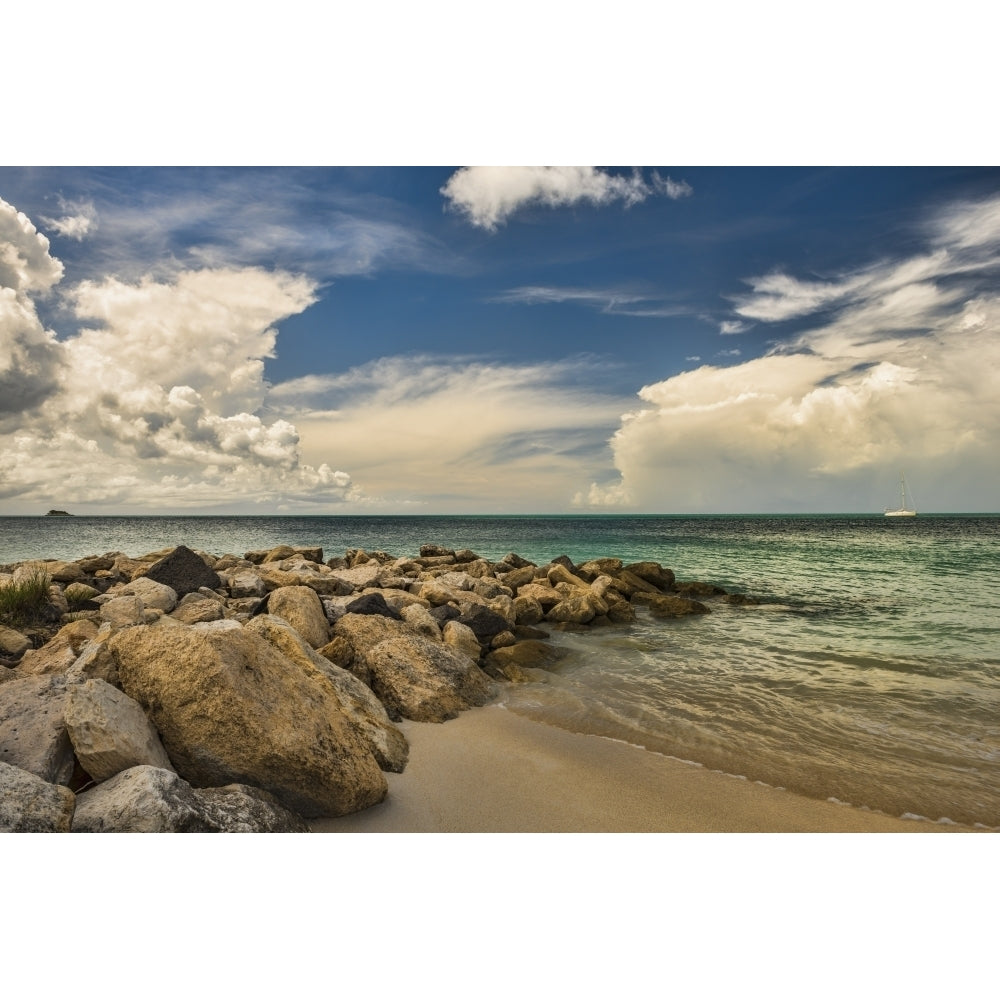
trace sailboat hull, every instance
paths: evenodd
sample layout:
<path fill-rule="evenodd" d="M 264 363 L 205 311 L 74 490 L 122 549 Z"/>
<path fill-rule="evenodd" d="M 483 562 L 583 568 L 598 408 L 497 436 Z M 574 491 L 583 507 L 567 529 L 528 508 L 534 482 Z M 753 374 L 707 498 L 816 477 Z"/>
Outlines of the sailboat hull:
<path fill-rule="evenodd" d="M 916 511 L 906 510 L 897 510 L 893 511 L 884 511 L 886 517 L 916 517 Z"/>

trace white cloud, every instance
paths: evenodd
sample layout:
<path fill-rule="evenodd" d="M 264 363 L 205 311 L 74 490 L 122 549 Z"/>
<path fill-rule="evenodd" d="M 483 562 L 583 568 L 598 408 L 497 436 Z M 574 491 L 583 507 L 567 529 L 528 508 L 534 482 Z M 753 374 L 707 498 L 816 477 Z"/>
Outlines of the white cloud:
<path fill-rule="evenodd" d="M 777 274 L 751 280 L 753 294 L 740 302 L 736 313 L 762 321 L 780 321 L 824 312 L 824 318 L 766 356 L 725 367 L 704 366 L 643 387 L 640 407 L 624 414 L 611 443 L 619 478 L 580 492 L 580 503 L 669 511 L 713 511 L 877 509 L 893 500 L 889 489 L 901 466 L 937 510 L 992 509 L 1000 492 L 1000 374 L 1000 295 L 981 289 L 979 279 L 1000 268 L 1000 201 L 943 212 L 932 235 L 933 252 L 879 264 L 820 283 Z"/>
<path fill-rule="evenodd" d="M 612 174 L 591 166 L 575 167 L 538 166 L 508 167 L 470 166 L 456 170 L 441 190 L 450 206 L 466 215 L 473 225 L 493 231 L 524 205 L 536 204 L 551 208 L 567 206 L 584 200 L 598 206 L 621 200 L 627 207 L 636 204 L 655 194 L 676 198 L 689 195 L 692 190 L 688 184 L 661 177 L 654 171 L 652 183 L 646 181 L 637 169 L 627 176 Z"/>
<path fill-rule="evenodd" d="M 273 354 L 277 334 L 274 324 L 308 307 L 315 299 L 315 283 L 301 276 L 258 268 L 223 268 L 181 272 L 170 280 L 143 279 L 133 283 L 114 278 L 82 282 L 65 292 L 65 301 L 85 327 L 62 343 L 40 328 L 30 293 L 49 291 L 61 274 L 61 265 L 48 256 L 48 243 L 24 217 L 5 204 L 0 205 L 0 272 L 7 287 L 0 288 L 0 385 L 2 406 L 18 408 L 0 428 L 0 497 L 13 498 L 27 510 L 60 499 L 60 506 L 108 505 L 135 510 L 241 507 L 256 503 L 330 503 L 363 499 L 350 476 L 322 458 L 311 464 L 299 460 L 299 432 L 290 420 L 262 416 L 265 397 L 264 360 Z"/>
<path fill-rule="evenodd" d="M 42 221 L 61 236 L 81 242 L 97 224 L 97 213 L 93 202 L 72 202 L 59 197 L 60 208 L 64 214 L 58 218 L 42 217 Z"/>
<path fill-rule="evenodd" d="M 298 379 L 274 387 L 270 399 L 296 415 L 303 458 L 312 462 L 333 451 L 370 492 L 393 504 L 420 496 L 440 510 L 540 511 L 564 509 L 576 490 L 581 468 L 596 476 L 611 468 L 607 443 L 625 399 L 578 385 L 592 383 L 600 370 L 586 361 L 531 365 L 492 364 L 468 360 L 407 357 L 382 359 L 342 374 Z"/>
<path fill-rule="evenodd" d="M 627 289 L 558 287 L 548 286 L 522 286 L 505 291 L 491 301 L 513 304 L 532 305 L 559 304 L 567 302 L 595 308 L 604 313 L 648 318 L 689 315 L 692 310 L 688 306 L 664 303 L 662 299 Z"/>
<path fill-rule="evenodd" d="M 36 311 L 33 295 L 48 293 L 63 273 L 62 263 L 49 254 L 49 242 L 22 213 L 0 198 L 0 432 L 23 414 L 40 405 L 55 389 L 59 370 L 63 363 L 63 350 L 52 333 L 44 329 Z"/>

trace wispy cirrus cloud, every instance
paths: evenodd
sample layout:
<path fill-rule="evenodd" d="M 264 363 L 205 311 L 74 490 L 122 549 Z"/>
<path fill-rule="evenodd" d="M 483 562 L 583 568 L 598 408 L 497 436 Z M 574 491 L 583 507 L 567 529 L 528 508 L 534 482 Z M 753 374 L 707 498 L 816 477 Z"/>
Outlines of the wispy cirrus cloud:
<path fill-rule="evenodd" d="M 691 306 L 668 302 L 658 296 L 620 289 L 581 288 L 549 286 L 520 286 L 495 295 L 490 301 L 501 303 L 525 305 L 537 305 L 570 303 L 596 309 L 604 313 L 652 318 L 689 315 L 693 314 Z"/>
<path fill-rule="evenodd" d="M 692 187 L 684 181 L 677 181 L 653 171 L 648 179 L 636 168 L 628 175 L 616 174 L 591 166 L 513 166 L 509 167 L 467 166 L 458 170 L 441 189 L 447 205 L 465 216 L 473 226 L 493 231 L 524 206 L 537 205 L 549 208 L 567 207 L 583 201 L 597 206 L 620 202 L 628 208 L 656 195 L 677 199 L 692 194 Z"/>

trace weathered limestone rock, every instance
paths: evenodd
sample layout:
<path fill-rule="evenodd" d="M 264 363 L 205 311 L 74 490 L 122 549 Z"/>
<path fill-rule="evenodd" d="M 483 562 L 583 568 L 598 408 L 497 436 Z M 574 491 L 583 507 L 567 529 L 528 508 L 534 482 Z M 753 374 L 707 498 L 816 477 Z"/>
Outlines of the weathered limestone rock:
<path fill-rule="evenodd" d="M 64 595 L 69 603 L 78 605 L 99 596 L 101 592 L 97 589 L 85 583 L 75 582 L 67 586 L 64 591 Z"/>
<path fill-rule="evenodd" d="M 372 676 L 372 687 L 392 718 L 404 717 L 418 721 L 442 722 L 471 707 L 486 704 L 496 693 L 492 683 L 469 657 L 419 635 L 408 635 L 387 639 L 367 651 L 365 658 Z"/>
<path fill-rule="evenodd" d="M 623 568 L 614 577 L 616 589 L 630 599 L 639 594 L 658 595 L 662 592 L 650 582 Z"/>
<path fill-rule="evenodd" d="M 263 579 L 255 569 L 239 567 L 228 570 L 222 570 L 221 575 L 223 584 L 233 598 L 263 598 L 267 593 L 267 587 Z"/>
<path fill-rule="evenodd" d="M 271 615 L 255 617 L 245 628 L 261 635 L 298 667 L 331 686 L 340 709 L 378 762 L 383 771 L 402 772 L 408 759 L 408 744 L 404 736 L 391 722 L 384 707 L 368 686 L 345 669 L 335 665 L 310 647 L 298 633 L 283 620 Z"/>
<path fill-rule="evenodd" d="M 125 832 L 142 833 L 193 832 L 303 832 L 308 828 L 302 819 L 287 810 L 271 796 L 257 788 L 236 784 L 218 788 L 196 789 L 173 772 L 144 765 L 124 771 L 106 782 L 77 796 L 77 806 L 73 821 L 72 832 Z"/>
<path fill-rule="evenodd" d="M 16 630 L 0 625 L 0 656 L 12 660 L 16 660 L 22 657 L 24 653 L 32 648 L 31 640 Z"/>
<path fill-rule="evenodd" d="M 53 582 L 67 584 L 82 582 L 85 578 L 85 573 L 77 563 L 58 561 L 45 562 L 45 570 Z"/>
<path fill-rule="evenodd" d="M 511 569 L 500 577 L 500 582 L 505 586 L 515 591 L 522 586 L 526 584 L 530 584 L 534 579 L 534 575 L 535 567 L 530 565 L 517 569 Z"/>
<path fill-rule="evenodd" d="M 358 811 L 384 799 L 387 784 L 376 760 L 342 713 L 330 687 L 303 670 L 291 668 L 287 659 L 262 636 L 241 628 L 223 631 L 212 627 L 237 623 L 219 622 L 190 626 L 156 624 L 123 630 L 110 640 L 124 690 L 145 708 L 178 772 L 194 785 L 209 786 L 239 782 L 261 787 L 275 795 L 286 807 L 305 816 L 336 816 Z"/>
<path fill-rule="evenodd" d="M 595 577 L 603 575 L 614 575 L 623 568 L 623 561 L 619 558 L 605 557 L 591 560 L 583 564 L 578 567 L 579 573 L 582 577 Z"/>
<path fill-rule="evenodd" d="M 388 638 L 411 635 L 411 629 L 403 622 L 399 622 L 380 616 L 346 614 L 339 618 L 333 628 L 334 635 L 346 639 L 352 647 L 355 660 L 359 659 L 372 647 Z"/>
<path fill-rule="evenodd" d="M 92 678 L 103 680 L 115 687 L 119 686 L 117 665 L 108 647 L 108 641 L 115 632 L 114 625 L 105 621 L 98 630 L 96 635 L 84 646 L 76 660 L 66 672 L 67 681 L 79 682 Z"/>
<path fill-rule="evenodd" d="M 531 626 L 540 622 L 544 616 L 544 611 L 537 598 L 520 594 L 514 599 L 513 606 L 516 624 Z"/>
<path fill-rule="evenodd" d="M 115 559 L 112 569 L 108 571 L 118 578 L 130 581 L 138 574 L 146 571 L 155 559 L 147 561 L 131 558 L 123 554 L 119 554 Z"/>
<path fill-rule="evenodd" d="M 482 652 L 481 644 L 473 630 L 468 625 L 456 620 L 452 620 L 445 623 L 441 632 L 442 639 L 445 644 L 469 657 L 473 660 L 478 660 Z"/>
<path fill-rule="evenodd" d="M 65 673 L 73 664 L 86 644 L 97 635 L 98 627 L 94 622 L 85 619 L 71 622 L 64 626 L 43 646 L 35 650 L 29 650 L 23 655 L 19 669 L 20 676 Z"/>
<path fill-rule="evenodd" d="M 146 573 L 144 577 L 171 588 L 179 598 L 204 587 L 213 590 L 221 586 L 221 581 L 217 573 L 194 551 L 183 545 L 179 545 L 167 555 L 152 565 Z"/>
<path fill-rule="evenodd" d="M 330 642 L 316 651 L 318 653 L 335 665 L 345 668 L 349 667 L 354 657 L 354 651 L 349 641 L 344 636 L 333 636 Z"/>
<path fill-rule="evenodd" d="M 547 574 L 547 578 L 550 584 L 554 587 L 560 583 L 565 583 L 575 590 L 584 591 L 588 590 L 589 586 L 588 582 L 571 572 L 562 563 L 553 563 Z"/>
<path fill-rule="evenodd" d="M 531 583 L 520 586 L 517 593 L 517 597 L 530 597 L 538 601 L 544 610 L 554 606 L 563 600 L 563 596 L 550 585 L 539 583 Z"/>
<path fill-rule="evenodd" d="M 669 618 L 680 617 L 695 614 L 702 614 L 709 613 L 710 609 L 701 602 L 684 597 L 672 595 L 661 595 L 650 598 L 648 603 L 651 616 L 659 618 Z"/>
<path fill-rule="evenodd" d="M 99 783 L 129 768 L 143 764 L 169 770 L 173 768 L 156 731 L 140 705 L 126 694 L 102 680 L 92 679 L 70 687 L 64 713 L 65 725 L 78 760 L 86 772 Z"/>
<path fill-rule="evenodd" d="M 509 672 L 513 666 L 519 672 L 525 669 L 539 669 L 550 670 L 569 653 L 565 650 L 539 640 L 523 640 L 513 645 L 506 646 L 492 650 L 485 659 L 487 664 L 496 668 L 511 680 L 527 679 L 526 674 L 522 677 L 511 676 Z"/>
<path fill-rule="evenodd" d="M 0 832 L 48 833 L 53 832 L 69 832 L 76 800 L 74 793 L 64 786 L 47 782 L 36 775 L 19 767 L 0 761 Z"/>
<path fill-rule="evenodd" d="M 345 569 L 331 570 L 331 576 L 345 585 L 346 589 L 340 592 L 344 594 L 353 592 L 375 584 L 383 569 L 382 563 L 373 560 Z"/>
<path fill-rule="evenodd" d="M 174 609 L 178 602 L 178 594 L 170 587 L 145 576 L 139 576 L 124 586 L 117 592 L 119 596 L 136 596 L 141 600 L 146 608 L 153 608 L 168 613 Z"/>
<path fill-rule="evenodd" d="M 295 563 L 292 568 L 286 568 L 287 562 L 265 563 L 260 567 L 259 574 L 267 589 L 272 591 L 280 588 L 298 586 L 306 586 L 322 595 L 339 595 L 352 592 L 353 588 L 341 581 L 331 572 L 323 572 L 302 562 Z"/>
<path fill-rule="evenodd" d="M 318 595 L 313 589 L 305 586 L 282 587 L 272 591 L 268 599 L 268 612 L 285 619 L 314 649 L 324 646 L 330 639 L 330 627 Z"/>
<path fill-rule="evenodd" d="M 566 598 L 546 612 L 546 619 L 555 622 L 563 622 L 573 624 L 587 624 L 599 615 L 605 615 L 608 610 L 607 604 L 590 591 L 585 591 Z"/>
<path fill-rule="evenodd" d="M 663 567 L 658 562 L 648 561 L 644 561 L 623 566 L 623 570 L 632 574 L 652 584 L 662 591 L 670 590 L 674 584 L 675 578 L 673 571 Z"/>
<path fill-rule="evenodd" d="M 423 605 L 415 603 L 404 606 L 400 612 L 400 616 L 411 628 L 433 640 L 440 641 L 442 637 L 440 628 L 436 620 Z"/>
<path fill-rule="evenodd" d="M 147 623 L 147 613 L 143 602 L 140 597 L 133 595 L 129 596 L 114 597 L 101 604 L 100 615 L 102 620 L 109 623 L 116 629 Z"/>
<path fill-rule="evenodd" d="M 74 770 L 73 751 L 64 721 L 64 710 L 68 695 L 66 678 L 59 674 L 17 678 L 0 685 L 0 760 L 30 772 L 47 782 L 58 784 L 69 784 Z"/>
<path fill-rule="evenodd" d="M 224 617 L 224 607 L 218 600 L 214 600 L 196 592 L 190 592 L 180 601 L 170 617 L 184 624 L 194 624 L 200 622 L 220 620 Z"/>

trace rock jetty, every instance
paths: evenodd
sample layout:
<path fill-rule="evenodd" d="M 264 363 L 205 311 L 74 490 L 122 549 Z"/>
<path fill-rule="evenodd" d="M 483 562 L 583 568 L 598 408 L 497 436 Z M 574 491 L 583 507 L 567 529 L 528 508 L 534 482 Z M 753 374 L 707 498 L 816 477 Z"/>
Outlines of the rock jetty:
<path fill-rule="evenodd" d="M 405 770 L 408 743 L 396 723 L 403 719 L 440 723 L 493 699 L 502 684 L 528 682 L 566 655 L 549 640 L 551 631 L 626 626 L 636 620 L 638 606 L 663 619 L 709 612 L 703 600 L 725 595 L 719 587 L 681 584 L 659 563 L 602 558 L 575 565 L 566 555 L 540 566 L 513 553 L 493 562 L 472 552 L 427 543 L 413 558 L 355 549 L 325 561 L 321 547 L 284 547 L 217 557 L 181 546 L 134 558 L 117 551 L 69 562 L 52 560 L 0 566 L 0 590 L 44 575 L 49 594 L 32 627 L 0 627 L 0 831 L 251 832 L 307 830 L 305 819 L 354 813 L 382 801 L 388 792 L 385 773 Z"/>

